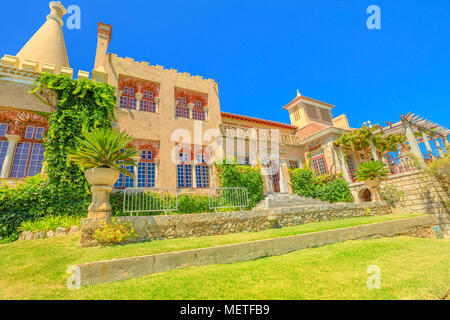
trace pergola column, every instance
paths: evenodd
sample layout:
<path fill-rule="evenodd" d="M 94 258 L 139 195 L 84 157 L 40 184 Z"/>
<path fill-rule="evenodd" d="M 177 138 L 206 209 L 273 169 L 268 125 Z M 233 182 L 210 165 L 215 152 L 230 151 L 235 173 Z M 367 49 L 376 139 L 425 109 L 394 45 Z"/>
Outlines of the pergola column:
<path fill-rule="evenodd" d="M 444 146 L 447 147 L 450 145 L 450 143 L 448 139 L 448 135 L 442 138 L 444 143 Z"/>
<path fill-rule="evenodd" d="M 410 122 L 408 121 L 404 121 L 403 124 L 405 134 L 412 152 L 414 156 L 415 156 L 419 159 L 418 160 L 422 166 L 425 166 L 425 162 L 424 160 L 418 144 L 415 136 Z"/>
<path fill-rule="evenodd" d="M 425 144 L 426 149 L 431 158 L 434 158 L 433 151 L 432 153 L 431 144 L 430 146 L 429 141 L 427 135 L 424 130 L 421 130 L 422 137 Z"/>
<path fill-rule="evenodd" d="M 433 142 L 434 142 L 438 152 L 440 158 L 442 158 L 444 155 L 438 140 L 436 139 L 438 138 L 433 136 Z"/>
<path fill-rule="evenodd" d="M 6 137 L 8 142 L 8 146 L 7 149 L 2 168 L 1 169 L 1 173 L 0 177 L 3 178 L 8 178 L 13 159 L 14 151 L 18 142 L 21 140 L 21 136 L 17 135 L 6 134 L 5 137 Z"/>
<path fill-rule="evenodd" d="M 348 183 L 352 183 L 353 182 L 350 176 L 349 170 L 347 164 L 345 160 L 344 155 L 342 148 L 343 147 L 337 147 L 339 148 L 335 149 L 337 153 L 337 157 L 342 171 L 344 180 Z"/>
<path fill-rule="evenodd" d="M 373 157 L 375 161 L 379 161 L 379 158 L 374 145 L 373 142 L 372 137 L 370 137 L 370 146 L 372 154 Z"/>

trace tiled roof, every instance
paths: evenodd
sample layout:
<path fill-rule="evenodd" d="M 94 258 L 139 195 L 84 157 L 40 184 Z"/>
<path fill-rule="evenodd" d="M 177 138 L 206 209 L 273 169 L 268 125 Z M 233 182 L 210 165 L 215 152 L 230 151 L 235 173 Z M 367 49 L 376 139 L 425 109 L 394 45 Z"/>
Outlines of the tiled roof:
<path fill-rule="evenodd" d="M 316 133 L 325 129 L 329 128 L 331 126 L 324 125 L 317 123 L 313 122 L 300 129 L 297 130 L 295 134 L 297 136 L 303 139 L 312 135 Z"/>

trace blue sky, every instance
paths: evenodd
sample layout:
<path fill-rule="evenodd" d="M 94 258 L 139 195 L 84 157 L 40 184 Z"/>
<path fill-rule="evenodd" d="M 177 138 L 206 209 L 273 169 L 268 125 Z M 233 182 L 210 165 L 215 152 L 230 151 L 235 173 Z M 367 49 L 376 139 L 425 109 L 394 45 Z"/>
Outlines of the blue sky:
<path fill-rule="evenodd" d="M 334 116 L 346 113 L 352 127 L 359 127 L 367 120 L 381 124 L 398 121 L 401 113 L 414 112 L 450 128 L 450 83 L 450 0 L 421 1 L 407 0 L 384 1 L 380 0 L 254 1 L 217 0 L 165 1 L 61 1 L 66 7 L 76 3 L 81 9 L 81 30 L 69 30 L 63 26 L 71 68 L 92 71 L 95 55 L 97 21 L 112 24 L 112 39 L 109 48 L 110 52 L 185 72 L 217 80 L 219 84 L 221 110 L 289 123 L 288 113 L 280 108 L 294 98 L 298 88 L 303 95 L 336 105 Z M 49 12 L 48 1 L 21 1 L 20 11 L 13 1 L 3 3 L 0 18 L 1 54 L 15 54 L 40 26 Z M 373 3 L 381 8 L 381 30 L 370 30 L 366 27 L 367 7 Z"/>

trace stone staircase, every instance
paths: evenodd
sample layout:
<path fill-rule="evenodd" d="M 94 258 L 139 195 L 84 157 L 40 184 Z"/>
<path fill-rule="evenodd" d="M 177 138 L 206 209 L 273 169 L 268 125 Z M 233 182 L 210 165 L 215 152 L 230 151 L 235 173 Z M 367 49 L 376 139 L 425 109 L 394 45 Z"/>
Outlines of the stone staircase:
<path fill-rule="evenodd" d="M 255 208 L 267 209 L 278 208 L 298 207 L 311 206 L 330 205 L 329 202 L 311 198 L 307 197 L 299 196 L 294 194 L 278 193 L 271 193 L 273 194 L 266 195 L 264 199 L 255 206 Z"/>

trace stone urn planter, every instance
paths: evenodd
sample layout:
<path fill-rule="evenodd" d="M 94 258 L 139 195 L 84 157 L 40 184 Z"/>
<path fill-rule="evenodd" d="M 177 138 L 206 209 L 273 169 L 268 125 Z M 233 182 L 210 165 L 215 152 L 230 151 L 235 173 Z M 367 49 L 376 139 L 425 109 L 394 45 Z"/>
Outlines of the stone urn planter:
<path fill-rule="evenodd" d="M 376 188 L 380 185 L 382 181 L 378 179 L 374 179 L 376 180 L 368 180 L 364 181 L 365 185 L 370 188 L 373 189 L 371 188 Z"/>
<path fill-rule="evenodd" d="M 120 173 L 118 170 L 107 167 L 100 167 L 96 168 L 92 168 L 85 171 L 85 175 L 87 179 L 91 186 L 92 197 L 92 201 L 88 209 L 88 214 L 87 218 L 94 219 L 100 219 L 109 218 L 111 214 L 111 206 L 109 200 L 109 196 L 113 188 L 114 183 L 118 178 Z"/>

